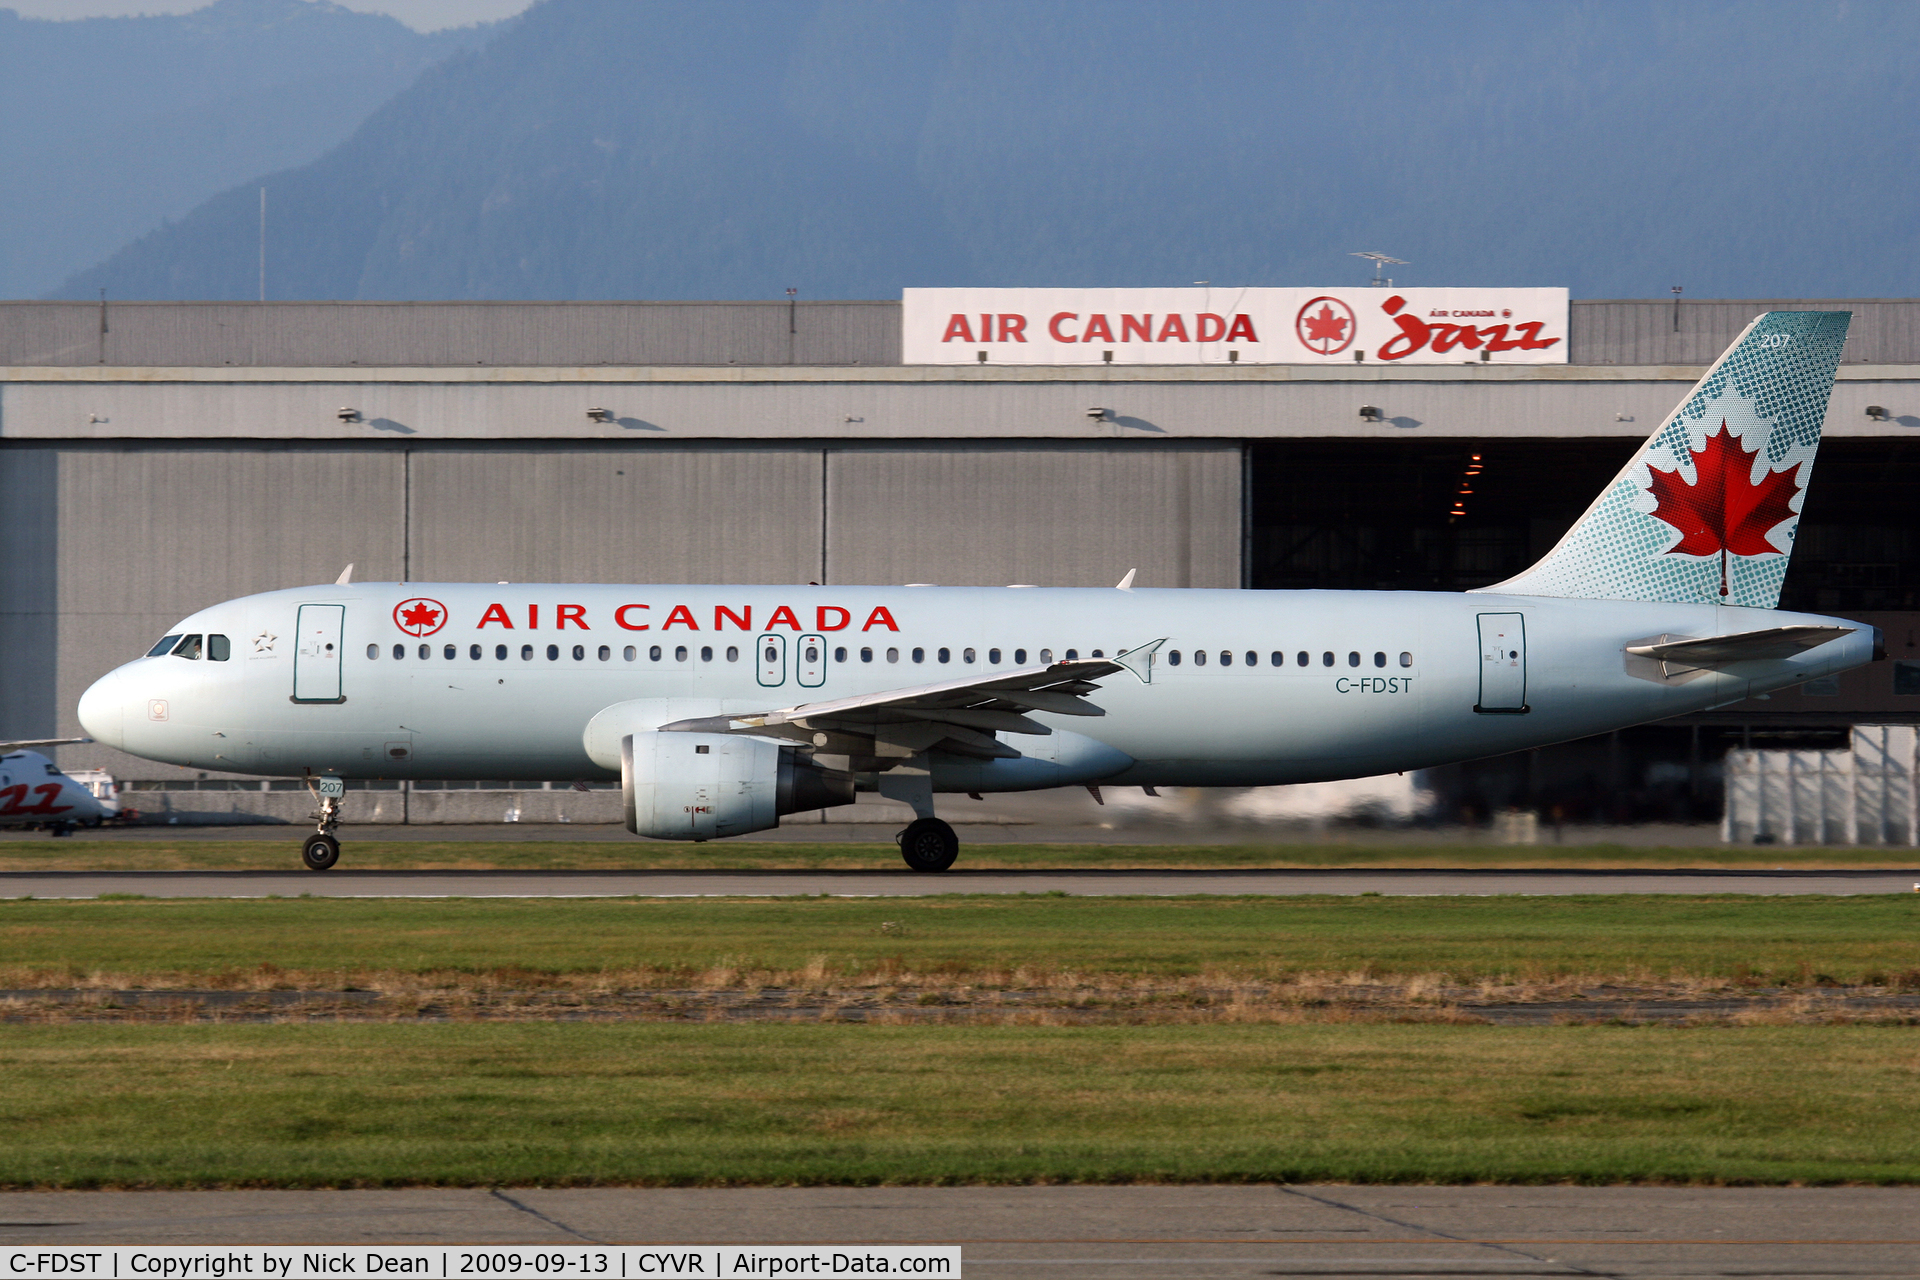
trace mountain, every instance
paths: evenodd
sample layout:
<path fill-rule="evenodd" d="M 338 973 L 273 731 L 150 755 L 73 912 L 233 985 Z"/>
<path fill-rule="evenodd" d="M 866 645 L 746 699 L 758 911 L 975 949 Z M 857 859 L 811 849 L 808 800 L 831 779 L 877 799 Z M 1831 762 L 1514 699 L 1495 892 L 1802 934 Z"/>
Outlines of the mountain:
<path fill-rule="evenodd" d="M 271 174 L 270 296 L 286 298 L 678 298 L 891 297 L 907 285 L 1337 284 L 1366 278 L 1351 251 L 1377 248 L 1411 261 L 1395 278 L 1421 285 L 1566 285 L 1585 297 L 1662 295 L 1677 282 L 1695 297 L 1920 295 L 1920 168 L 1907 163 L 1920 131 L 1920 84 L 1907 51 L 1920 43 L 1920 5 L 1881 0 L 1404 0 L 1221 0 L 1202 6 L 1143 0 L 545 0 L 484 46 L 431 68 L 321 159 Z M 248 181 L 69 279 L 57 297 L 244 298 L 254 291 L 256 184 Z"/>
<path fill-rule="evenodd" d="M 32 297 L 170 218 L 183 216 L 210 196 L 263 172 L 308 162 L 347 138 L 374 108 L 411 83 L 427 67 L 489 34 L 474 27 L 422 36 L 393 19 L 309 0 L 222 0 L 186 15 L 58 21 L 25 18 L 0 8 L 0 168 L 7 198 L 0 200 L 0 297 Z"/>

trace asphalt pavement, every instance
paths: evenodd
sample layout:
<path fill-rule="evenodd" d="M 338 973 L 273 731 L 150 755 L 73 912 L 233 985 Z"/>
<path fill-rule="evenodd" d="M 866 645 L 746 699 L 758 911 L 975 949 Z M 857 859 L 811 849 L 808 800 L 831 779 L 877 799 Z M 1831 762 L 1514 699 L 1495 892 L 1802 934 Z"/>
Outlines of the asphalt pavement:
<path fill-rule="evenodd" d="M 1435 1187 L 1244 1186 L 670 1189 L 414 1189 L 313 1191 L 31 1192 L 0 1194 L 0 1257 L 54 1244 L 277 1244 L 959 1243 L 969 1276 L 993 1278 L 1316 1276 L 1373 1277 L 1495 1276 L 1720 1277 L 1912 1277 L 1920 1274 L 1920 1188 Z"/>
<path fill-rule="evenodd" d="M 0 873 L 0 898 L 91 898 L 106 894 L 137 894 L 152 897 L 237 898 L 275 896 L 356 897 L 618 897 L 785 896 L 918 897 L 946 894 L 1064 894 L 1081 896 L 1263 895 L 1507 895 L 1650 894 L 1854 895 L 1920 892 L 1920 870 L 1725 871 L 1404 869 L 1156 870 L 955 870 L 938 874 L 916 874 L 902 867 L 861 871 L 520 871 L 512 870 L 152 871 L 29 871 Z"/>

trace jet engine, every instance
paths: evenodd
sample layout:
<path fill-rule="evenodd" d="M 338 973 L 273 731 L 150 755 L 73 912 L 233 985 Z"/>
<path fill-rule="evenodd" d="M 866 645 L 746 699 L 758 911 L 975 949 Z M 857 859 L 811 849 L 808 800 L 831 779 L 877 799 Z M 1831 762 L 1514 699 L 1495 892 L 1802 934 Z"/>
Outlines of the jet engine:
<path fill-rule="evenodd" d="M 854 781 L 852 775 L 821 767 L 797 748 L 764 739 L 724 734 L 688 732 L 635 732 L 621 738 L 621 768 L 626 827 L 635 834 L 654 838 L 702 841 L 776 827 L 780 815 L 854 803 Z"/>

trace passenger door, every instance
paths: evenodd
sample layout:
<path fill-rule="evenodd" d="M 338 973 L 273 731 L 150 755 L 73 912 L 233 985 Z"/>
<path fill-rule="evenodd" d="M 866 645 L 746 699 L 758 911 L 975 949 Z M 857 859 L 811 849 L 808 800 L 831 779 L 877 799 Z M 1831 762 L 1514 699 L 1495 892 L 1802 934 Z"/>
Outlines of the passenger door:
<path fill-rule="evenodd" d="M 1523 613 L 1479 613 L 1478 622 L 1480 649 L 1480 690 L 1475 712 L 1493 714 L 1519 714 L 1529 711 L 1526 701 L 1526 651 Z"/>
<path fill-rule="evenodd" d="M 294 665 L 294 684 L 292 700 L 297 703 L 343 703 L 342 677 L 344 606 L 336 604 L 306 604 L 299 607 Z"/>

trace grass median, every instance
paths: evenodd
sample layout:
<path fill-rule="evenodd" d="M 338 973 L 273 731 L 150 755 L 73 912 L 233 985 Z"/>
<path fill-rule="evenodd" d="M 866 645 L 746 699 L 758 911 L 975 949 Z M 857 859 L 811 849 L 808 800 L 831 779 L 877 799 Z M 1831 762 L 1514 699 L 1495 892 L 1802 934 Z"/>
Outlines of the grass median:
<path fill-rule="evenodd" d="M 1902 1183 L 1920 1180 L 1920 1068 L 1911 1031 L 1887 1028 L 1477 1028 L 1436 1026 L 1093 1028 L 920 1028 L 831 1025 L 692 1026 L 523 1024 L 11 1028 L 0 1044 L 6 1142 L 0 1145 L 0 1185 L 17 1188 L 461 1185 L 714 1185 L 1257 1181 L 1456 1182 Z"/>
<path fill-rule="evenodd" d="M 1384 978 L 1441 975 L 1454 982 L 1707 980 L 1737 985 L 1865 985 L 1920 988 L 1920 895 L 1829 897 L 1684 896 L 1095 898 L 982 895 L 907 899 L 321 899 L 0 901 L 0 988 L 328 989 L 441 986 L 531 989 L 927 982 L 994 984 L 1181 979 L 1282 981 L 1307 974 Z"/>
<path fill-rule="evenodd" d="M 1863 847 L 1644 846 L 1602 843 L 1511 845 L 1354 838 L 1307 843 L 1133 844 L 967 842 L 959 866 L 962 870 L 1301 869 L 1364 868 L 1851 870 L 1911 868 L 1918 865 L 1912 850 Z M 726 841 L 703 844 L 633 840 L 524 839 L 515 841 L 363 839 L 346 827 L 342 870 L 512 870 L 531 871 L 902 870 L 891 840 L 834 843 Z M 0 872 L 64 871 L 296 870 L 303 828 L 289 827 L 275 839 L 190 839 L 126 832 L 85 833 L 73 840 L 20 837 L 0 840 Z"/>

